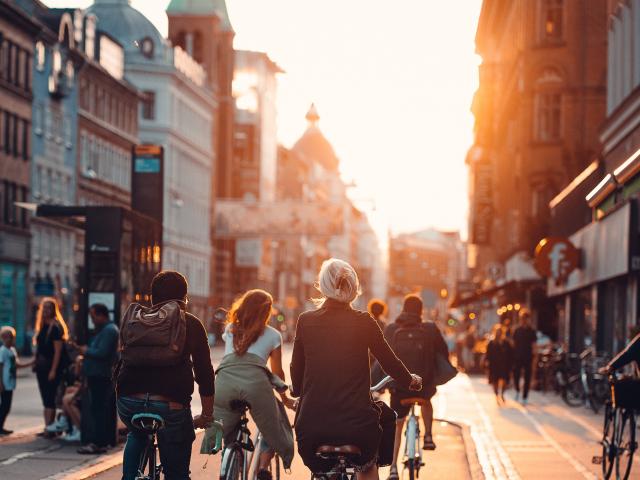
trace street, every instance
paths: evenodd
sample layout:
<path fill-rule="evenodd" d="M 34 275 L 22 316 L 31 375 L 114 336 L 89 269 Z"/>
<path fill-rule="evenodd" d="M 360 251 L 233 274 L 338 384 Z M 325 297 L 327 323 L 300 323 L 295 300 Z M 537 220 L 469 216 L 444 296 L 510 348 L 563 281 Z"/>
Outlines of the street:
<path fill-rule="evenodd" d="M 458 479 L 536 479 L 540 478 L 599 479 L 599 466 L 591 464 L 592 457 L 599 454 L 600 418 L 584 408 L 568 409 L 557 396 L 532 393 L 530 405 L 525 408 L 513 400 L 512 392 L 507 392 L 507 406 L 499 407 L 484 377 L 460 375 L 440 389 L 434 400 L 435 421 L 434 430 L 437 451 L 424 454 L 426 466 L 421 472 L 420 479 L 448 477 Z M 75 454 L 76 445 L 34 437 L 41 423 L 38 391 L 31 374 L 23 374 L 19 380 L 14 409 L 8 420 L 8 427 L 17 430 L 14 436 L 0 440 L 0 477 L 18 480 L 54 479 L 59 480 L 94 478 L 109 480 L 120 478 L 122 454 L 120 448 L 98 457 L 88 457 Z M 197 434 L 192 457 L 192 479 L 217 478 L 220 456 L 206 457 L 198 453 L 202 432 Z M 308 478 L 308 473 L 300 459 L 296 458 L 289 478 Z M 221 360 L 222 348 L 215 348 L 213 355 L 214 362 Z M 285 347 L 285 365 L 289 363 L 291 347 Z M 199 399 L 195 396 L 193 410 L 199 412 Z M 382 469 L 381 478 L 386 478 L 388 469 Z M 635 472 L 630 478 L 640 478 L 640 473 Z"/>

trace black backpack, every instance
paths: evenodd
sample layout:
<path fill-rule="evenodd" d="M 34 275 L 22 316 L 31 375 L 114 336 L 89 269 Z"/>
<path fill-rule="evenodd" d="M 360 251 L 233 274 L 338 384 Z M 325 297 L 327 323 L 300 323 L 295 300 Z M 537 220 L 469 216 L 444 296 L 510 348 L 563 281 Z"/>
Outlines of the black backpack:
<path fill-rule="evenodd" d="M 431 365 L 430 358 L 432 351 L 430 344 L 428 332 L 422 326 L 416 325 L 399 328 L 394 334 L 391 344 L 392 348 L 398 357 L 405 365 L 410 372 L 420 375 L 424 379 L 431 375 L 429 365 Z"/>

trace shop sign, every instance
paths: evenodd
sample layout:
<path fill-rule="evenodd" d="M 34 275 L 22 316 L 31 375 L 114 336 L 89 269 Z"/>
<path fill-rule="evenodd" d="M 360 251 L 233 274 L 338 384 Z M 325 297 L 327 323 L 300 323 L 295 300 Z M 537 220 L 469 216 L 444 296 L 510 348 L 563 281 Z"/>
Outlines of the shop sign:
<path fill-rule="evenodd" d="M 570 274 L 580 266 L 580 261 L 581 253 L 568 238 L 556 237 L 547 237 L 540 241 L 536 248 L 535 255 L 535 267 L 537 271 L 541 276 L 553 279 L 557 285 L 565 283 Z"/>

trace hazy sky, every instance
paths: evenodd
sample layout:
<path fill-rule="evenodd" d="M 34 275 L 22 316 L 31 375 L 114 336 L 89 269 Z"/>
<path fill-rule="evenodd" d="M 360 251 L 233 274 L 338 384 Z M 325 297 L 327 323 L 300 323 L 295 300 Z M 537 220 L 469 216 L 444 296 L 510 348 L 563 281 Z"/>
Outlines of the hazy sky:
<path fill-rule="evenodd" d="M 481 0 L 445 1 L 425 0 L 226 0 L 235 33 L 235 48 L 265 51 L 287 72 L 280 78 L 278 96 L 280 141 L 290 147 L 306 128 L 304 116 L 311 102 L 315 102 L 321 115 L 320 127 L 336 149 L 344 177 L 357 183 L 352 195 L 362 207 L 369 210 L 375 198 L 376 211 L 373 215 L 378 226 L 388 225 L 395 231 L 410 231 L 429 226 L 466 231 L 467 199 L 467 179 L 464 158 L 472 139 L 473 119 L 470 113 L 470 104 L 477 85 L 478 58 L 474 53 L 474 37 Z M 141 11 L 166 35 L 167 23 L 165 10 L 168 0 L 133 0 L 132 5 Z M 89 6 L 93 0 L 45 0 L 49 6 Z"/>

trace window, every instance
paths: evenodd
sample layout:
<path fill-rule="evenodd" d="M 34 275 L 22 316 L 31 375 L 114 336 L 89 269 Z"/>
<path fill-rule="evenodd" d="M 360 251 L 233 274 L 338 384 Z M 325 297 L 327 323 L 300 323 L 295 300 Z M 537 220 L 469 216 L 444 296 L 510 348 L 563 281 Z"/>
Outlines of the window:
<path fill-rule="evenodd" d="M 12 128 L 12 116 L 10 112 L 6 111 L 4 113 L 4 150 L 7 155 L 11 153 Z"/>
<path fill-rule="evenodd" d="M 27 213 L 26 209 L 20 209 L 20 226 L 25 230 L 28 226 Z M 25 186 L 21 186 L 20 189 L 20 201 L 25 202 L 29 201 L 28 200 L 28 190 Z"/>
<path fill-rule="evenodd" d="M 541 27 L 542 33 L 541 37 L 543 41 L 557 42 L 563 38 L 563 0 L 542 0 L 541 17 Z"/>
<path fill-rule="evenodd" d="M 557 93 L 545 93 L 536 93 L 535 102 L 535 117 L 534 121 L 535 129 L 535 140 L 543 142 L 550 142 L 559 140 L 561 133 L 561 94 Z"/>
<path fill-rule="evenodd" d="M 46 52 L 45 44 L 41 41 L 37 41 L 35 49 L 35 54 L 36 70 L 43 71 L 45 66 Z"/>
<path fill-rule="evenodd" d="M 144 98 L 141 105 L 142 107 L 142 118 L 144 119 L 151 120 L 155 119 L 155 92 L 149 91 L 144 91 Z"/>
<path fill-rule="evenodd" d="M 23 124 L 22 133 L 22 156 L 23 160 L 28 161 L 30 158 L 30 123 L 26 120 L 22 120 Z"/>
<path fill-rule="evenodd" d="M 37 135 L 41 135 L 43 130 L 43 123 L 44 109 L 42 103 L 39 102 L 34 105 L 33 119 L 34 133 Z"/>

